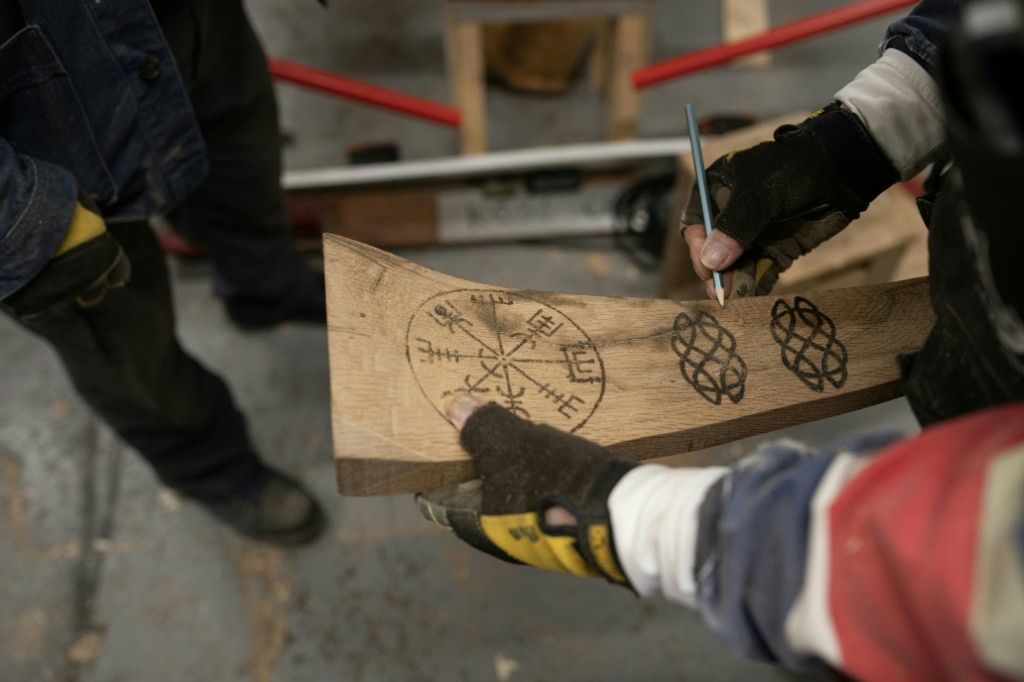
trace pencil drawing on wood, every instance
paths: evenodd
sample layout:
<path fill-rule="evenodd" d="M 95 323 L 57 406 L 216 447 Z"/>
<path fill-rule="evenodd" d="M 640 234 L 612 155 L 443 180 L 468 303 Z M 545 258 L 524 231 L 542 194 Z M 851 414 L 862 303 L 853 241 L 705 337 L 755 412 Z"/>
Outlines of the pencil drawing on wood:
<path fill-rule="evenodd" d="M 685 312 L 679 314 L 675 320 L 671 345 L 679 358 L 680 369 L 684 378 L 704 399 L 713 404 L 720 405 L 724 395 L 735 405 L 743 398 L 747 372 L 746 364 L 737 352 L 734 335 L 723 327 L 714 316 L 704 311 L 699 311 L 692 318 Z"/>
<path fill-rule="evenodd" d="M 814 303 L 803 297 L 797 296 L 791 306 L 783 299 L 777 300 L 772 309 L 770 326 L 773 338 L 780 347 L 783 364 L 807 386 L 816 392 L 824 392 L 826 382 L 837 389 L 842 387 L 847 379 L 848 354 L 844 344 L 838 339 L 836 326 L 830 317 L 818 309 Z"/>
<path fill-rule="evenodd" d="M 347 495 L 378 495 L 416 492 L 472 479 L 478 472 L 445 413 L 455 396 L 465 392 L 495 402 L 531 420 L 580 435 L 634 461 L 690 453 L 688 461 L 701 462 L 705 448 L 874 404 L 900 396 L 898 356 L 920 349 L 934 322 L 926 280 L 790 295 L 731 299 L 723 310 L 715 302 L 605 297 L 507 288 L 455 278 L 352 240 L 326 234 L 324 244 L 331 365 L 332 420 L 338 490 Z"/>
<path fill-rule="evenodd" d="M 409 322 L 406 337 L 406 352 L 410 367 L 423 394 L 442 417 L 452 397 L 458 393 L 472 393 L 496 402 L 523 418 L 544 420 L 574 432 L 584 425 L 600 404 L 605 385 L 604 365 L 595 345 L 581 328 L 559 310 L 517 292 L 465 289 L 444 292 L 428 298 L 414 312 Z"/>

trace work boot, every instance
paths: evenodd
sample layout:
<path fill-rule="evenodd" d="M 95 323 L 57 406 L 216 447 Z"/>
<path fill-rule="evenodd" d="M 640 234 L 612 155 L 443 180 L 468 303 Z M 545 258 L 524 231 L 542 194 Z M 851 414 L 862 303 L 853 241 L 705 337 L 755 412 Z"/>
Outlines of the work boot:
<path fill-rule="evenodd" d="M 302 485 L 290 477 L 269 467 L 264 466 L 255 480 L 242 491 L 226 497 L 212 500 L 202 499 L 196 500 L 216 517 L 239 533 L 259 541 L 281 546 L 297 546 L 313 541 L 321 534 L 325 526 L 324 515 L 318 503 Z"/>

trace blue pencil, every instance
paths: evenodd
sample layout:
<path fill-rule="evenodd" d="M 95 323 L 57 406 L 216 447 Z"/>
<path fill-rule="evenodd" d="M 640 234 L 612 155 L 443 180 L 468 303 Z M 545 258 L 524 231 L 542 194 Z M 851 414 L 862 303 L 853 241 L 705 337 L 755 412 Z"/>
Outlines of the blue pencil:
<path fill-rule="evenodd" d="M 694 108 L 692 104 L 686 104 L 684 108 L 686 117 L 696 178 L 704 219 L 706 234 L 711 235 L 713 218 L 711 211 L 709 194 L 700 140 L 698 132 Z M 725 301 L 723 280 L 721 272 L 713 271 L 713 279 L 715 291 L 720 307 L 724 308 Z"/>

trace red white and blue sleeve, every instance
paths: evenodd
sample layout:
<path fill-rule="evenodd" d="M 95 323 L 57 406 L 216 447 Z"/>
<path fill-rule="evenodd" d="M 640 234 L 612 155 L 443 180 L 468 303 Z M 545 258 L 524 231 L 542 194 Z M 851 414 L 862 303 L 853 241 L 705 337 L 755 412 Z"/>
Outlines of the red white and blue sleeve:
<path fill-rule="evenodd" d="M 731 468 L 675 469 L 645 464 L 628 473 L 612 492 L 609 503 L 618 557 L 632 585 L 643 596 L 658 594 L 699 609 L 710 626 L 739 654 L 800 669 L 825 664 L 860 680 L 1024 680 L 1024 403 L 1014 403 L 937 425 L 909 438 L 887 435 L 857 435 L 815 452 L 788 441 L 765 446 Z"/>

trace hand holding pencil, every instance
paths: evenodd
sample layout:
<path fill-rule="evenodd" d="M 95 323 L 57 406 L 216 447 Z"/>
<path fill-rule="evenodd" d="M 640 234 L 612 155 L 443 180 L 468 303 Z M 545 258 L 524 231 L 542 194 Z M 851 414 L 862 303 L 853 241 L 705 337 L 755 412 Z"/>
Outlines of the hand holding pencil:
<path fill-rule="evenodd" d="M 859 124 L 852 113 L 831 105 L 799 124 L 783 126 L 775 130 L 774 139 L 721 157 L 707 168 L 703 197 L 700 173 L 680 221 L 695 273 L 708 284 L 709 296 L 715 299 L 719 285 L 726 298 L 767 294 L 791 263 L 840 231 L 862 212 L 874 197 L 894 182 L 893 170 L 874 172 L 869 153 L 877 153 L 875 149 L 864 149 L 864 138 L 851 128 Z M 696 130 L 696 122 L 689 123 L 696 166 L 703 167 Z M 856 151 L 856 158 L 839 152 Z M 693 117 L 692 109 L 688 109 L 687 120 Z M 848 138 L 857 140 L 858 148 Z"/>

